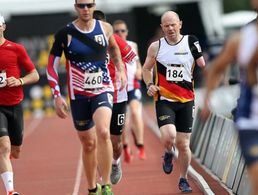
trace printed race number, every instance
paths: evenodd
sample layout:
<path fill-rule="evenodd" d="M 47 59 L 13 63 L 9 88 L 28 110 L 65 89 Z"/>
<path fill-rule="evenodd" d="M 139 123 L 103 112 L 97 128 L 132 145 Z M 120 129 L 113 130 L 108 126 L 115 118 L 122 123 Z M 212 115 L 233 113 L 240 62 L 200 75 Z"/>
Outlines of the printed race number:
<path fill-rule="evenodd" d="M 121 125 L 119 126 L 124 125 L 125 119 L 125 114 L 118 114 L 117 123 L 117 125 Z"/>
<path fill-rule="evenodd" d="M 175 82 L 182 81 L 183 81 L 183 66 L 181 65 L 171 65 L 167 67 L 166 76 L 166 80 L 169 81 Z"/>
<path fill-rule="evenodd" d="M 6 72 L 0 72 L 0 87 L 4 87 L 6 84 Z"/>
<path fill-rule="evenodd" d="M 102 78 L 102 70 L 101 72 L 93 73 L 91 73 L 85 72 L 84 87 L 84 89 L 96 89 L 101 88 L 103 87 Z"/>

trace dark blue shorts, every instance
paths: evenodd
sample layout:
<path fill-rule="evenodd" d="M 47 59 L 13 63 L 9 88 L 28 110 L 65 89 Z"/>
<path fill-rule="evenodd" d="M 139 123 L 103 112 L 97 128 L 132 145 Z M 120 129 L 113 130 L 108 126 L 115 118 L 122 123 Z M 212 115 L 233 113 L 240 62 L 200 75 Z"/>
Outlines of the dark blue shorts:
<path fill-rule="evenodd" d="M 240 130 L 239 132 L 239 136 L 240 146 L 244 157 L 246 162 L 246 165 L 249 166 L 253 164 L 254 163 L 258 162 L 258 130 Z"/>
<path fill-rule="evenodd" d="M 128 91 L 128 105 L 132 100 L 136 100 L 141 101 L 142 95 L 141 90 L 139 89 L 133 89 L 135 90 Z"/>
<path fill-rule="evenodd" d="M 93 121 L 93 115 L 97 108 L 104 106 L 108 107 L 112 110 L 113 102 L 113 94 L 109 92 L 104 92 L 106 93 L 103 93 L 93 97 L 78 96 L 77 95 L 75 100 L 71 100 L 70 102 L 71 106 L 71 110 L 73 119 L 73 121 L 75 128 L 79 131 L 83 131 L 87 130 L 91 128 L 95 125 Z"/>
<path fill-rule="evenodd" d="M 23 126 L 24 128 L 23 114 L 22 105 L 20 104 L 13 106 L 0 106 L 0 137 L 5 136 L 9 136 L 11 143 L 11 145 L 19 146 L 22 145 L 23 137 Z"/>

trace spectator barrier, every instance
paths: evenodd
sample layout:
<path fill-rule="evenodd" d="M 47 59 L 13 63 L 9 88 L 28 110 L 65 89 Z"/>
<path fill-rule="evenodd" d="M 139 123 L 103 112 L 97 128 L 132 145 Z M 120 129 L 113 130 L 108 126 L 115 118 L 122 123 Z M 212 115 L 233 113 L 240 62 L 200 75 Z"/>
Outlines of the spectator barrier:
<path fill-rule="evenodd" d="M 235 194 L 242 195 L 250 195 L 250 188 L 244 161 L 238 142 L 238 135 L 235 129 L 233 120 L 226 118 L 230 113 L 223 113 L 226 115 L 224 116 L 214 112 L 210 114 L 209 118 L 205 121 L 200 120 L 200 113 L 201 109 L 197 109 L 193 127 L 193 131 L 191 141 L 191 149 L 195 157 L 199 159 L 200 163 L 208 169 L 229 189 Z M 225 88 L 224 90 L 232 90 L 231 96 L 231 103 L 235 101 L 236 99 L 238 87 L 234 87 L 232 88 Z M 221 96 L 221 91 L 224 89 L 219 89 L 220 94 Z M 219 95 L 219 94 L 214 94 L 214 97 Z M 213 99 L 212 101 L 217 101 Z"/>

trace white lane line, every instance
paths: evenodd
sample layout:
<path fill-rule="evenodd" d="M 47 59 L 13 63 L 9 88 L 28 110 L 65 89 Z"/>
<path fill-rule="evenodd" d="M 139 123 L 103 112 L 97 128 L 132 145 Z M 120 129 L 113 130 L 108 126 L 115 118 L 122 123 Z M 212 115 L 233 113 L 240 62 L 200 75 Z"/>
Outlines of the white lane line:
<path fill-rule="evenodd" d="M 202 190 L 205 194 L 206 195 L 215 195 L 213 191 L 212 191 L 207 183 L 202 176 L 193 169 L 191 165 L 189 167 L 189 173 L 193 179 L 195 179 L 200 186 Z M 144 123 L 152 130 L 154 134 L 160 138 L 161 136 L 159 129 L 157 125 L 153 120 L 148 114 L 147 112 L 143 110 L 144 114 L 143 115 Z"/>
<path fill-rule="evenodd" d="M 32 121 L 27 125 L 26 126 L 28 127 L 24 127 L 24 139 L 31 135 L 37 128 L 40 124 L 42 121 L 43 117 L 33 117 Z"/>
<path fill-rule="evenodd" d="M 78 162 L 76 174 L 74 187 L 72 195 L 78 195 L 79 193 L 79 191 L 81 180 L 83 170 L 82 155 L 82 147 L 80 150 L 80 156 Z"/>

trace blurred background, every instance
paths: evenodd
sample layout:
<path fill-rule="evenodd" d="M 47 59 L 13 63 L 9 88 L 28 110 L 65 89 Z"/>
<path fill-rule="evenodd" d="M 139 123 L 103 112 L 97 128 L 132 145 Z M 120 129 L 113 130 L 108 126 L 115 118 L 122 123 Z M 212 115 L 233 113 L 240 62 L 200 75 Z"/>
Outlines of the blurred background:
<path fill-rule="evenodd" d="M 160 27 L 160 18 L 163 13 L 168 10 L 173 10 L 177 12 L 183 22 L 182 34 L 194 34 L 199 38 L 203 51 L 205 57 L 208 63 L 216 56 L 221 49 L 226 38 L 234 31 L 255 18 L 257 14 L 251 8 L 248 0 L 163 0 L 158 1 L 150 0 L 96 0 L 97 8 L 103 11 L 107 14 L 107 20 L 111 23 L 117 19 L 124 19 L 128 25 L 129 31 L 129 39 L 138 43 L 141 62 L 144 63 L 148 46 L 153 41 L 158 39 L 162 34 Z M 23 103 L 25 116 L 30 116 L 33 114 L 50 116 L 55 114 L 53 107 L 52 95 L 47 83 L 45 70 L 48 62 L 48 55 L 53 39 L 54 33 L 63 26 L 76 18 L 74 10 L 74 0 L 0 0 L 0 13 L 5 17 L 7 25 L 7 29 L 5 33 L 6 38 L 23 44 L 26 48 L 31 58 L 35 64 L 41 76 L 40 82 L 35 85 L 29 87 L 25 86 L 25 98 Z M 238 82 L 238 70 L 232 66 L 223 80 L 223 84 L 233 84 Z M 62 94 L 66 96 L 65 69 L 63 58 L 59 72 Z M 197 67 L 194 73 L 195 85 L 196 89 L 202 87 L 203 79 L 203 74 Z M 143 95 L 146 87 L 142 83 Z M 145 96 L 144 101 L 149 99 Z"/>

